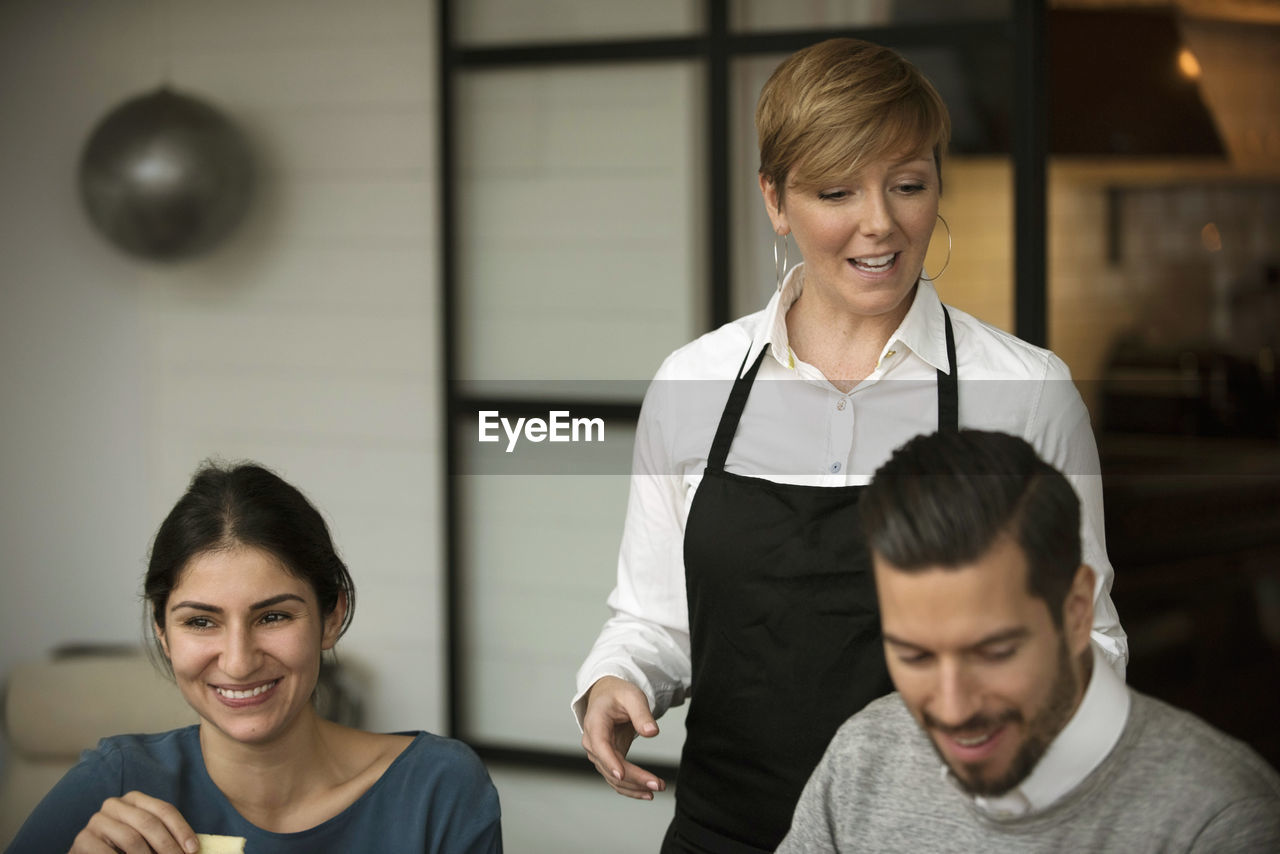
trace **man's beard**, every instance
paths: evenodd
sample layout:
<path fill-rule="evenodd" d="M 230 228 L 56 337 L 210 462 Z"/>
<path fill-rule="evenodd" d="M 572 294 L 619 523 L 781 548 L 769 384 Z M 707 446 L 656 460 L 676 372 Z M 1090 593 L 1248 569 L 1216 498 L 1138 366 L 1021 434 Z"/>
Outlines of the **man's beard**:
<path fill-rule="evenodd" d="M 929 741 L 965 791 L 972 795 L 994 797 L 1007 793 L 1026 779 L 1073 714 L 1078 692 L 1079 682 L 1073 669 L 1065 637 L 1060 639 L 1057 674 L 1045 705 L 1035 716 L 1027 728 L 1027 736 L 1007 770 L 1002 776 L 992 779 L 981 777 L 981 764 L 959 763 L 958 768 L 942 751 L 932 736 Z M 992 732 L 1002 725 L 1023 723 L 1024 717 L 1018 709 L 1010 709 L 995 716 L 976 715 L 958 726 L 944 726 L 922 710 L 922 720 L 927 732 L 956 733 L 982 731 Z"/>

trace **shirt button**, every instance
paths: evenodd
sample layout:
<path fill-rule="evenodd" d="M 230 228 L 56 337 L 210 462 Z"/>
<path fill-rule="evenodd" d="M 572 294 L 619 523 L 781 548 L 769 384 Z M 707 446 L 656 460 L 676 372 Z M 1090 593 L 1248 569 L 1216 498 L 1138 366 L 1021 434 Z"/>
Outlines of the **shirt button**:
<path fill-rule="evenodd" d="M 896 350 L 890 349 L 885 355 L 885 357 L 888 358 L 892 357 L 896 355 Z"/>
<path fill-rule="evenodd" d="M 845 398 L 841 398 L 837 404 L 837 409 L 840 411 L 844 411 L 847 405 L 847 401 Z"/>
<path fill-rule="evenodd" d="M 830 470 L 832 474 L 838 473 L 841 469 L 841 463 L 837 461 L 832 463 L 830 467 Z"/>

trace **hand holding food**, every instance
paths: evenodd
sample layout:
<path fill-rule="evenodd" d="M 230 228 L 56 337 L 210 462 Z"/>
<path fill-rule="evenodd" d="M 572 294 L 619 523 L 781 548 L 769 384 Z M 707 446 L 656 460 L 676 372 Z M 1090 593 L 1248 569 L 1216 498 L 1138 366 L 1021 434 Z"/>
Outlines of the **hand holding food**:
<path fill-rule="evenodd" d="M 122 796 L 106 799 L 98 812 L 91 816 L 87 824 L 76 837 L 71 849 L 71 854 L 107 854 L 114 851 L 129 854 L 194 854 L 199 850 L 196 835 L 179 812 L 172 804 L 136 791 L 130 791 Z"/>

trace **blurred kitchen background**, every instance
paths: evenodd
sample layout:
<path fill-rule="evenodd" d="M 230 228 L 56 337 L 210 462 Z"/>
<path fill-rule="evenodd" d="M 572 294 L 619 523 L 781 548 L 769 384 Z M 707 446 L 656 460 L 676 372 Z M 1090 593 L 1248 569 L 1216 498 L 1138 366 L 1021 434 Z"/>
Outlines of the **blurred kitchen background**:
<path fill-rule="evenodd" d="M 325 512 L 360 591 L 354 625 L 339 649 L 348 699 L 368 729 L 428 729 L 468 739 L 486 759 L 501 793 L 509 852 L 655 851 L 672 809 L 669 794 L 648 805 L 615 797 L 582 758 L 568 705 L 576 669 L 605 617 L 625 502 L 630 431 L 644 383 L 667 352 L 720 322 L 763 306 L 774 285 L 771 234 L 759 205 L 751 112 L 761 83 L 785 54 L 832 34 L 858 35 L 898 47 L 939 85 L 956 123 L 942 206 L 955 244 L 939 289 L 946 301 L 1054 350 L 1068 362 L 1090 408 L 1102 455 L 1115 600 L 1131 642 L 1130 683 L 1198 713 L 1280 763 L 1280 263 L 1280 1 L 1028 2 L 1009 0 L 649 0 L 0 0 L 0 678 L 69 644 L 138 644 L 143 632 L 140 581 L 151 534 L 202 458 L 259 459 L 301 487 Z M 192 256 L 158 261 L 124 253 L 93 227 L 81 203 L 78 170 L 86 142 L 103 115 L 162 84 L 211 104 L 244 133 L 254 177 L 243 220 L 218 244 Z M 591 465 L 562 474 L 496 474 L 473 440 L 477 407 L 525 415 L 567 406 L 608 416 L 608 440 Z M 636 754 L 669 771 L 678 759 L 681 714 Z M 946 248 L 936 239 L 926 269 L 940 267 Z"/>

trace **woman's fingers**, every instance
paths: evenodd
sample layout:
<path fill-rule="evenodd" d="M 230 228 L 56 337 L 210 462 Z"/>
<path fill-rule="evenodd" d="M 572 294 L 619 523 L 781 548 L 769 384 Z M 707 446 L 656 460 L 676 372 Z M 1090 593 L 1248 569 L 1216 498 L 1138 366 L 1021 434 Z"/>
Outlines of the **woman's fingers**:
<path fill-rule="evenodd" d="M 139 819 L 146 837 L 158 854 L 196 854 L 199 849 L 199 843 L 194 832 L 177 809 L 172 804 L 133 790 L 122 797 L 122 802 L 140 811 Z M 167 846 L 163 850 L 155 845 L 154 839 Z"/>
<path fill-rule="evenodd" d="M 661 780 L 646 770 L 611 753 L 597 753 L 588 747 L 587 753 L 597 770 L 616 792 L 633 798 L 651 800 L 654 792 L 663 790 L 665 786 Z"/>
<path fill-rule="evenodd" d="M 623 765 L 623 778 L 620 780 L 609 777 L 604 778 L 617 793 L 634 799 L 647 800 L 653 800 L 655 793 L 662 790 L 663 786 L 662 781 L 644 769 L 626 761 Z"/>
<path fill-rule="evenodd" d="M 72 849 L 72 854 L 106 854 L 115 850 L 127 854 L 196 854 L 200 846 L 195 834 L 176 808 L 165 801 L 134 791 L 121 797 L 105 800 L 100 811 L 93 815 L 83 831 L 78 835 Z"/>
<path fill-rule="evenodd" d="M 69 854 L 116 854 L 121 851 L 125 854 L 147 854 L 149 847 L 143 837 L 129 826 L 98 812 L 93 815 L 84 829 L 76 836 Z"/>
<path fill-rule="evenodd" d="M 152 797 L 137 791 L 131 791 L 124 796 L 125 801 L 154 815 L 162 822 L 174 840 L 178 842 L 184 851 L 193 854 L 199 851 L 200 846 L 196 834 L 176 807 L 166 801 Z"/>
<path fill-rule="evenodd" d="M 615 696 L 615 700 L 623 709 L 634 729 L 635 733 L 645 737 L 655 737 L 658 733 L 658 727 L 653 717 L 646 698 L 642 691 L 638 687 L 622 680 L 618 680 L 624 687 L 618 690 Z"/>
<path fill-rule="evenodd" d="M 637 733 L 651 737 L 659 732 L 643 692 L 629 682 L 613 677 L 603 677 L 592 686 L 583 720 L 583 746 L 597 770 L 616 791 L 628 797 L 651 800 L 654 792 L 665 790 L 665 782 L 641 767 L 626 761 L 625 757 Z"/>

